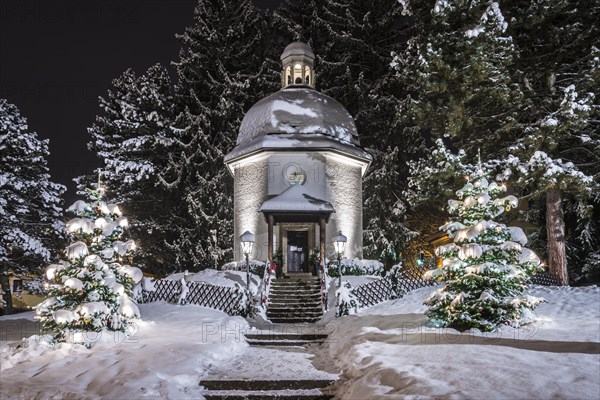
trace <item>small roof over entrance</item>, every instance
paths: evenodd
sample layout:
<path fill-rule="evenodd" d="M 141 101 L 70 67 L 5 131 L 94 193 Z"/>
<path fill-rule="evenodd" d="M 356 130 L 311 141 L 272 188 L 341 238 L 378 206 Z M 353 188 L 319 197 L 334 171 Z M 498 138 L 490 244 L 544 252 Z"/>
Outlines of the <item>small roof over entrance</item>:
<path fill-rule="evenodd" d="M 265 214 L 271 214 L 277 217 L 284 214 L 289 217 L 296 216 L 300 217 L 305 216 L 304 220 L 311 215 L 317 217 L 317 221 L 319 215 L 323 215 L 328 219 L 330 214 L 335 211 L 330 202 L 320 199 L 311 193 L 308 186 L 297 184 L 291 186 L 280 194 L 272 198 L 265 201 L 261 206 L 259 210 Z"/>

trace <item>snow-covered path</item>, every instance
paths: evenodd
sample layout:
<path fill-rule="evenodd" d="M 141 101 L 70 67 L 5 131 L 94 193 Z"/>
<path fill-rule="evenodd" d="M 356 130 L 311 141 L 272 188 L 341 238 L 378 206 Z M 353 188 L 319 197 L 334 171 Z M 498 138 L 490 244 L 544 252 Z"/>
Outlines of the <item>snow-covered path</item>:
<path fill-rule="evenodd" d="M 303 347 L 287 347 L 277 348 L 251 347 L 235 358 L 210 371 L 203 379 L 220 380 L 305 380 L 313 379 L 332 380 L 338 380 L 338 375 L 329 373 L 316 369 L 311 362 L 312 354 Z"/>

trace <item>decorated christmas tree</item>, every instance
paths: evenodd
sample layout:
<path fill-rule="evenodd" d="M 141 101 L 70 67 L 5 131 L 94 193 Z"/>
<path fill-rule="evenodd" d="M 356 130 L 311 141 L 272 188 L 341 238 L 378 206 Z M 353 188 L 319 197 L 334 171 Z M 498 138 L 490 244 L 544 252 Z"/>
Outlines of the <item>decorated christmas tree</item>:
<path fill-rule="evenodd" d="M 542 300 L 525 294 L 526 286 L 531 276 L 542 269 L 540 260 L 535 253 L 524 247 L 528 240 L 521 228 L 508 226 L 493 220 L 518 205 L 517 197 L 511 195 L 505 196 L 506 185 L 488 181 L 488 174 L 480 167 L 468 180 L 465 186 L 456 192 L 460 200 L 449 200 L 447 206 L 452 219 L 439 229 L 444 230 L 454 242 L 437 248 L 437 255 L 443 259 L 442 268 L 427 272 L 426 277 L 435 279 L 445 285 L 436 290 L 424 303 L 430 307 L 427 314 L 434 325 L 440 327 L 447 326 L 461 331 L 474 328 L 487 332 L 495 330 L 500 325 L 520 326 L 532 321 L 531 312 Z"/>
<path fill-rule="evenodd" d="M 100 332 L 104 330 L 126 332 L 131 322 L 139 317 L 139 310 L 132 297 L 133 288 L 143 277 L 141 269 L 125 264 L 135 249 L 135 242 L 121 240 L 128 223 L 117 205 L 105 203 L 102 199 L 102 190 L 99 185 L 96 190 L 87 190 L 91 202 L 77 201 L 67 209 L 77 216 L 67 222 L 67 233 L 71 242 L 64 252 L 66 259 L 47 267 L 46 274 L 49 281 L 49 297 L 38 306 L 37 312 L 43 326 L 43 331 L 52 335 L 54 341 L 61 342 L 65 341 L 86 344 L 98 339 L 98 335 L 88 332 Z"/>

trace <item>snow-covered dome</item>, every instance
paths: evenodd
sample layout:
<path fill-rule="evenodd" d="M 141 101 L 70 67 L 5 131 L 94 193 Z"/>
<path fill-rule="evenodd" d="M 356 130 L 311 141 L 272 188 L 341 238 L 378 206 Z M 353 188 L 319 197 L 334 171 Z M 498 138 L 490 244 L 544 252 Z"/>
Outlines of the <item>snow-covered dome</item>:
<path fill-rule="evenodd" d="M 281 79 L 282 89 L 262 99 L 249 109 L 242 121 L 235 148 L 225 156 L 224 160 L 229 166 L 233 161 L 262 150 L 284 151 L 294 149 L 325 151 L 332 150 L 349 155 L 358 159 L 370 162 L 371 156 L 361 148 L 354 120 L 347 110 L 336 100 L 315 90 L 314 54 L 310 46 L 301 42 L 293 42 L 286 47 L 281 57 L 282 64 Z"/>
<path fill-rule="evenodd" d="M 294 56 L 305 56 L 309 57 L 313 60 L 316 58 L 310 46 L 302 42 L 297 41 L 293 42 L 286 46 L 280 58 L 283 62 L 287 57 Z"/>
<path fill-rule="evenodd" d="M 249 142 L 258 137 L 277 134 L 320 134 L 348 144 L 359 145 L 358 135 L 353 119 L 349 113 L 338 101 L 315 90 L 305 87 L 289 86 L 259 101 L 247 112 L 241 124 L 237 141 L 238 146 Z"/>

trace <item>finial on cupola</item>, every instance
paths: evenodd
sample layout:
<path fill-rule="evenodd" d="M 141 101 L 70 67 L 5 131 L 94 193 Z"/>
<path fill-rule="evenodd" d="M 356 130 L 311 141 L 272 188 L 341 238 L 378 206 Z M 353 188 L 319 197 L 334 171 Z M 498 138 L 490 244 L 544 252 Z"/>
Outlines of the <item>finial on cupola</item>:
<path fill-rule="evenodd" d="M 315 56 L 310 46 L 302 42 L 292 42 L 286 47 L 281 56 L 282 66 L 282 87 L 297 86 L 306 86 L 314 88 L 315 79 L 314 70 L 314 64 Z"/>

